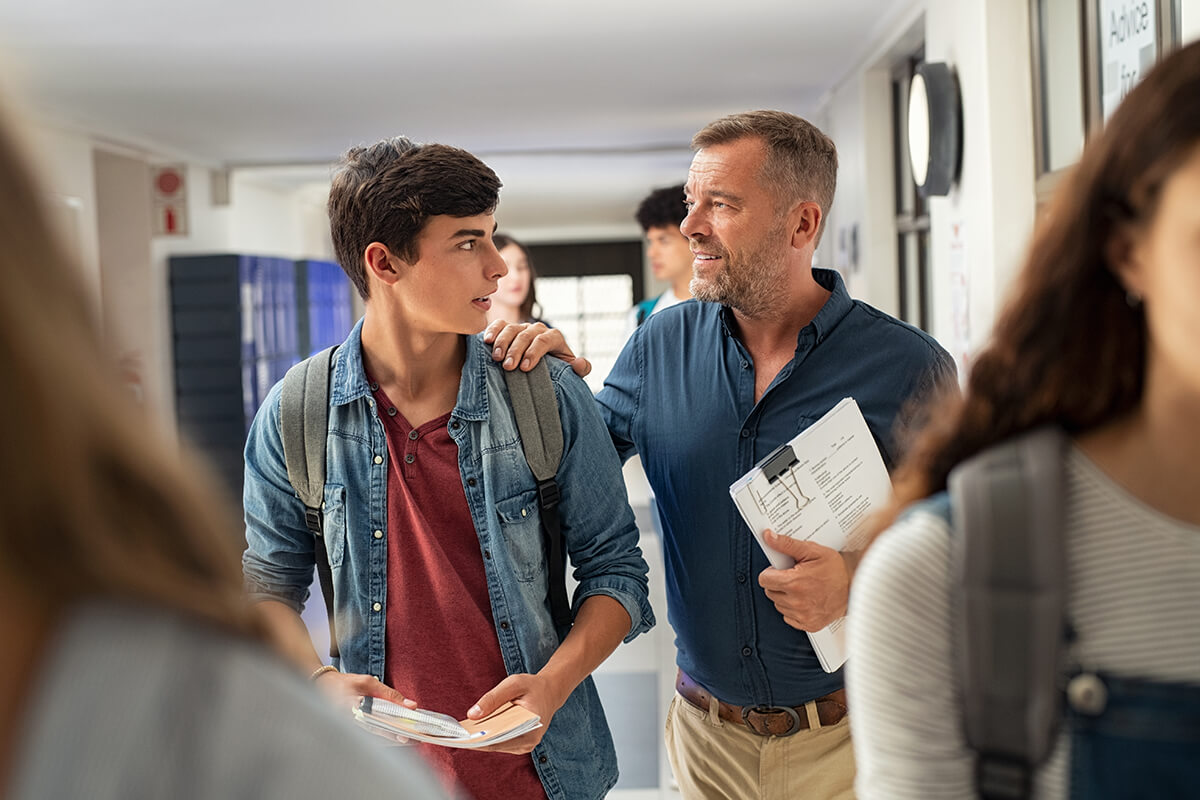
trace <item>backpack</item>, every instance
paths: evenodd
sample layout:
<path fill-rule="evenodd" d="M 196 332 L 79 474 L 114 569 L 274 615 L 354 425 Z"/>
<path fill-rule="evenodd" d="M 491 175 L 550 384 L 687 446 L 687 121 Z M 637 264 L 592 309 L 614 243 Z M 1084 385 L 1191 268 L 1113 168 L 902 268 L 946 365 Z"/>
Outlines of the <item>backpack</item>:
<path fill-rule="evenodd" d="M 956 466 L 947 478 L 954 534 L 950 558 L 956 576 L 953 624 L 961 636 L 955 668 L 961 680 L 966 738 L 977 754 L 977 788 L 984 799 L 1030 797 L 1034 769 L 1051 754 L 1062 718 L 1065 644 L 1069 636 L 1066 614 L 1065 497 L 1066 434 L 1056 427 L 1043 427 L 988 449 Z"/>
<path fill-rule="evenodd" d="M 636 326 L 643 324 L 651 315 L 654 308 L 661 296 L 661 295 L 650 298 L 648 298 L 635 305 L 636 311 L 635 316 L 636 322 Z"/>
<path fill-rule="evenodd" d="M 280 418 L 283 450 L 290 484 L 305 508 L 305 525 L 314 536 L 317 573 L 328 616 L 331 658 L 339 658 L 335 627 L 332 576 L 323 533 L 322 505 L 325 482 L 326 441 L 328 433 L 329 379 L 335 345 L 291 367 L 282 381 Z M 558 508 L 560 496 L 556 476 L 563 449 L 563 435 L 555 393 L 546 364 L 540 361 L 530 372 L 504 371 L 511 403 L 526 460 L 536 480 L 539 510 L 548 558 L 550 609 L 555 626 L 561 629 L 571 625 L 571 613 L 565 586 L 565 557 Z"/>

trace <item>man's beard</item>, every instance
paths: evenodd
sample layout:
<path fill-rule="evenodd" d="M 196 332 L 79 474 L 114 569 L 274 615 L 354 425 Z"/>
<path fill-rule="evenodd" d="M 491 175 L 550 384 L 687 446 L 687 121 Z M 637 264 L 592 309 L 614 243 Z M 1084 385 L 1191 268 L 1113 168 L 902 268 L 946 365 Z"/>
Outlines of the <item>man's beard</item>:
<path fill-rule="evenodd" d="M 724 247 L 700 238 L 694 239 L 706 252 L 720 256 L 724 262 L 723 269 L 714 276 L 704 279 L 694 275 L 689 285 L 692 295 L 698 300 L 726 305 L 751 318 L 770 316 L 778 299 L 787 267 L 775 244 L 783 238 L 784 230 L 782 222 L 771 229 L 750 252 L 734 256 Z"/>

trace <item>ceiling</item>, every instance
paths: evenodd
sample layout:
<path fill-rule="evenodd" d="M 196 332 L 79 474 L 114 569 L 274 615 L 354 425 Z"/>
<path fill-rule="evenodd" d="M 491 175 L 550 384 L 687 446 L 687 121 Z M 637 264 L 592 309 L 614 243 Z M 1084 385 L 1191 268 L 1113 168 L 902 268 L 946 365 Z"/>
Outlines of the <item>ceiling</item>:
<path fill-rule="evenodd" d="M 566 0 L 442 0 L 435 2 L 352 0 L 325 3 L 261 0 L 0 0 L 0 85 L 46 121 L 157 156 L 239 168 L 282 185 L 320 184 L 328 178 L 328 164 L 349 146 L 396 134 L 459 145 L 485 158 L 505 183 L 499 220 L 513 230 L 565 226 L 629 226 L 635 204 L 650 188 L 685 179 L 692 133 L 725 113 L 754 108 L 779 108 L 811 116 L 825 93 L 858 66 L 876 41 L 913 5 L 912 0 L 693 0 L 608 0 L 599 4 Z"/>

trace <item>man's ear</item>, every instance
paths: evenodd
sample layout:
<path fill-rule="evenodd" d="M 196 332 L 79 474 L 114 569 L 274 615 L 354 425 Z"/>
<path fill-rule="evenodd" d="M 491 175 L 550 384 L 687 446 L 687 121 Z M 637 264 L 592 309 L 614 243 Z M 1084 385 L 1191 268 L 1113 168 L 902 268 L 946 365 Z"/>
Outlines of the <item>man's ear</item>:
<path fill-rule="evenodd" d="M 820 206 L 814 201 L 805 201 L 798 204 L 790 214 L 792 238 L 792 247 L 799 249 L 814 247 L 823 215 Z"/>
<path fill-rule="evenodd" d="M 368 278 L 372 278 L 389 285 L 394 284 L 401 276 L 399 269 L 405 266 L 405 262 L 397 256 L 385 245 L 379 242 L 373 242 L 367 245 L 363 256 Z"/>

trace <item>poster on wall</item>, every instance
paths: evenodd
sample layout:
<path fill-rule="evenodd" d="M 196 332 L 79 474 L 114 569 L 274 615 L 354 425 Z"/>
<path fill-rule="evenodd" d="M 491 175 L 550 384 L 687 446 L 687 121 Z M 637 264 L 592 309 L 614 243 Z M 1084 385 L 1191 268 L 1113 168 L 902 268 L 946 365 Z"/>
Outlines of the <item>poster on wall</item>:
<path fill-rule="evenodd" d="M 1106 121 L 1122 99 L 1155 63 L 1158 53 L 1158 26 L 1155 0 L 1100 0 L 1100 83 L 1103 117 Z"/>

